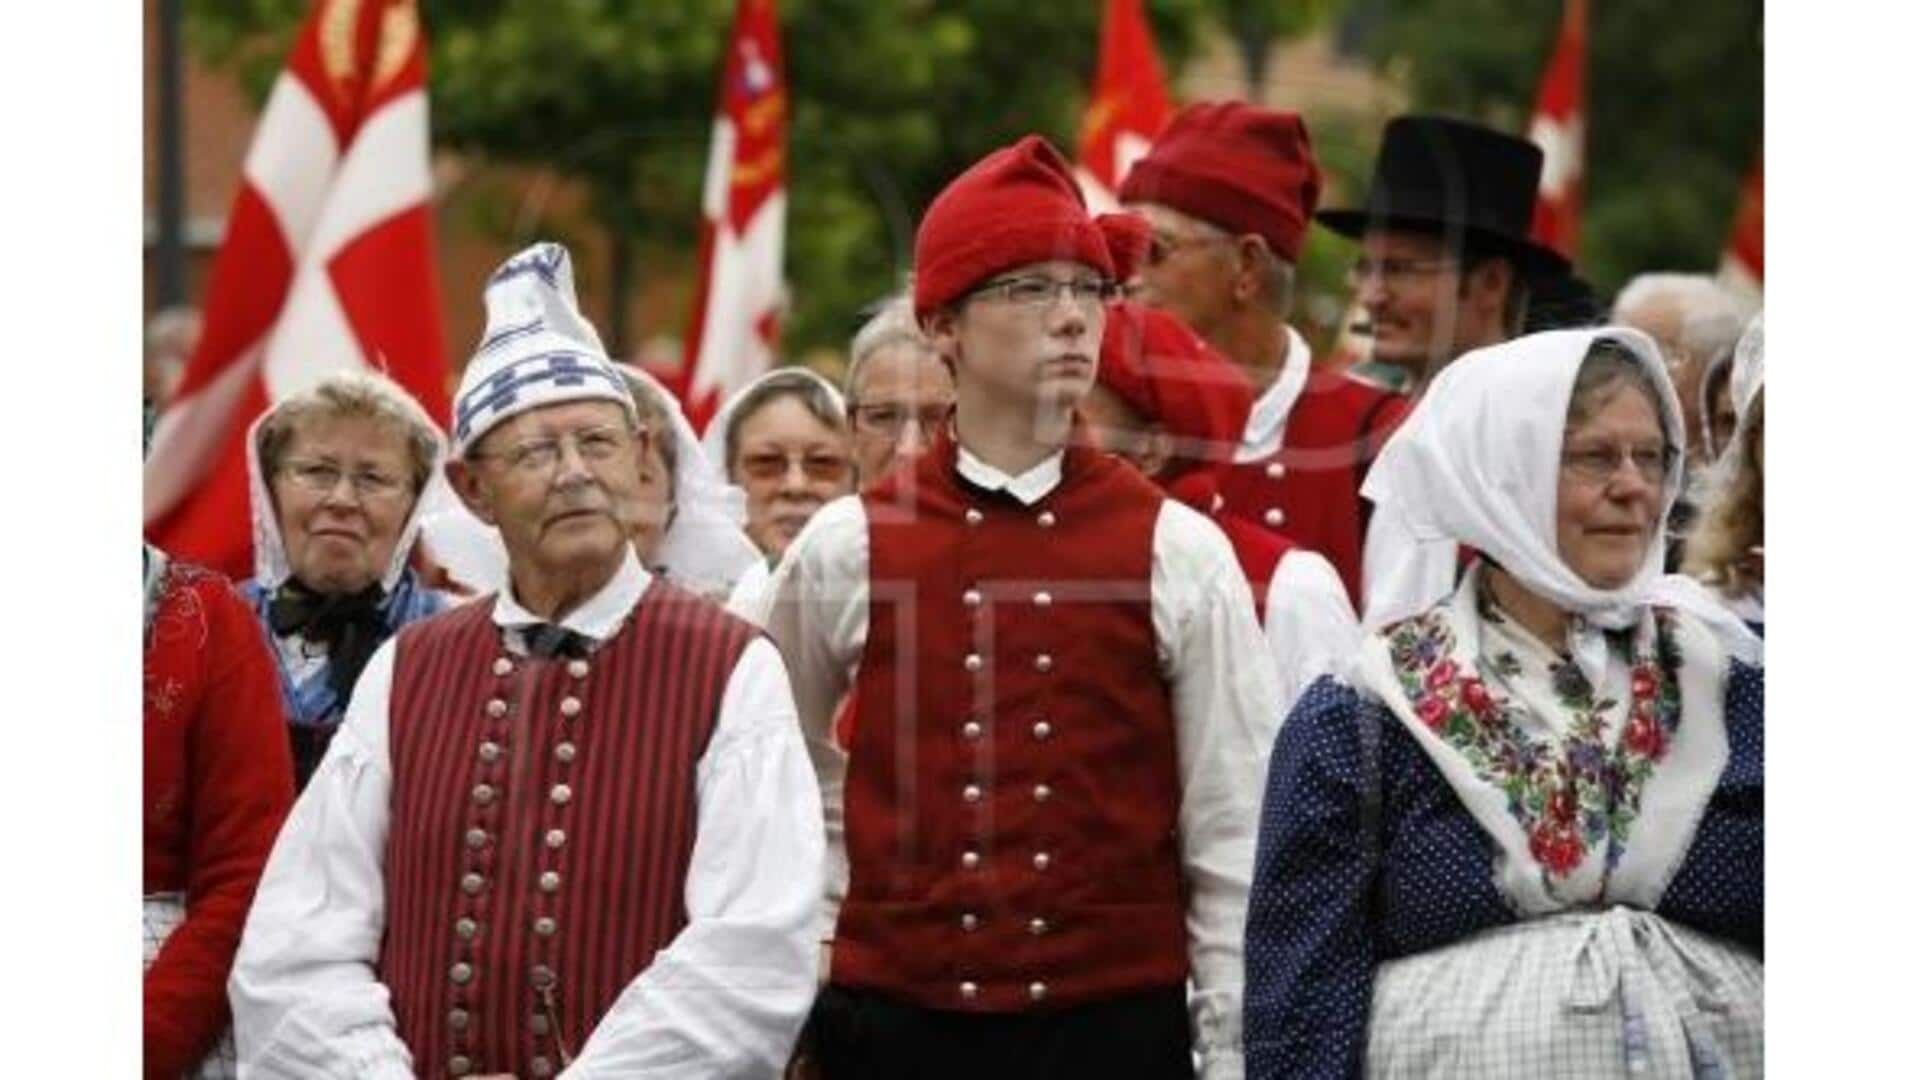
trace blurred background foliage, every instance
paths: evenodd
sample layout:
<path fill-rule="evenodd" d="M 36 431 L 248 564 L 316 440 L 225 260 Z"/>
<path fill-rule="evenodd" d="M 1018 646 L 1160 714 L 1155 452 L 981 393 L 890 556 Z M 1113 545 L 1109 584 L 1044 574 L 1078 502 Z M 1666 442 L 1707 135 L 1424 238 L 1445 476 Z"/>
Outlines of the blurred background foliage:
<path fill-rule="evenodd" d="M 1043 132 L 1071 156 L 1095 67 L 1101 2 L 783 0 L 780 9 L 790 102 L 787 274 L 793 292 L 783 349 L 791 357 L 844 346 L 862 307 L 901 282 L 919 213 L 944 183 L 986 151 L 1029 131 Z M 553 175 L 580 188 L 579 214 L 565 214 L 511 186 L 474 181 L 456 223 L 508 244 L 598 229 L 606 239 L 607 263 L 582 268 L 583 283 L 614 313 L 607 337 L 618 352 L 646 337 L 684 332 L 686 304 L 669 326 L 627 326 L 621 297 L 664 278 L 691 292 L 700 190 L 733 0 L 424 0 L 435 146 L 471 165 L 496 165 Z M 1675 5 L 1659 0 L 1595 0 L 1591 5 L 1586 181 L 1580 268 L 1605 294 L 1642 269 L 1712 269 L 1727 235 L 1740 180 L 1759 152 L 1762 113 L 1761 0 Z M 1328 35 L 1343 62 L 1369 66 L 1411 109 L 1459 114 L 1522 133 L 1561 14 L 1552 0 L 1147 0 L 1158 48 L 1176 100 L 1187 100 L 1181 73 L 1210 45 L 1231 49 L 1243 73 L 1237 94 L 1286 108 L 1274 47 L 1314 34 Z M 307 5 L 305 0 L 187 0 L 187 42 L 202 60 L 233 73 L 263 100 Z M 1370 166 L 1382 117 L 1366 109 L 1304 108 L 1330 182 L 1325 206 L 1357 196 Z M 1351 246 L 1321 229 L 1302 260 L 1303 295 L 1314 323 L 1329 324 L 1344 300 L 1340 275 Z"/>

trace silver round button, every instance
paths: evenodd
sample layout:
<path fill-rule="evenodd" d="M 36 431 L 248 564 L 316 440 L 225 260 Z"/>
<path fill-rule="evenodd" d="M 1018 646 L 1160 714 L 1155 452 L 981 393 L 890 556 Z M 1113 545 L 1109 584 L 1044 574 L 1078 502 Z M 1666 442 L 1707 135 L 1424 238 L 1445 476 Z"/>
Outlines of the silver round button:
<path fill-rule="evenodd" d="M 578 715 L 582 709 L 582 704 L 578 698 L 569 696 L 560 701 L 559 710 L 562 716 L 570 718 Z"/>
<path fill-rule="evenodd" d="M 549 1034 L 552 1025 L 543 1013 L 535 1013 L 529 1017 L 529 1029 L 535 1036 L 543 1036 Z"/>
<path fill-rule="evenodd" d="M 978 526 L 984 520 L 984 516 L 982 512 L 975 508 L 969 508 L 965 511 L 964 518 L 967 524 L 971 526 Z"/>
<path fill-rule="evenodd" d="M 1035 657 L 1034 664 L 1035 670 L 1042 673 L 1050 672 L 1053 668 L 1054 664 L 1054 660 L 1050 654 L 1042 653 Z"/>
<path fill-rule="evenodd" d="M 484 878 L 478 873 L 470 872 L 462 876 L 460 886 L 462 891 L 469 895 L 477 895 L 484 887 Z"/>
<path fill-rule="evenodd" d="M 566 843 L 566 835 L 562 829 L 551 829 L 545 834 L 544 841 L 547 847 L 551 849 L 558 849 Z"/>
<path fill-rule="evenodd" d="M 575 759 L 577 752 L 575 744 L 568 742 L 561 742 L 554 747 L 554 756 L 560 763 L 570 763 Z"/>
<path fill-rule="evenodd" d="M 980 923 L 977 915 L 970 913 L 964 913 L 961 918 L 961 926 L 963 931 L 970 932 L 976 931 Z"/>
<path fill-rule="evenodd" d="M 458 1077 L 470 1074 L 473 1070 L 472 1062 L 466 1056 L 456 1055 L 449 1059 L 447 1067 L 450 1075 Z"/>
<path fill-rule="evenodd" d="M 530 982 L 535 989 L 543 990 L 552 986 L 555 981 L 555 976 L 551 969 L 545 965 L 536 964 L 530 970 Z"/>
<path fill-rule="evenodd" d="M 539 876 L 538 885 L 540 891 L 547 893 L 557 892 L 561 883 L 560 875 L 554 871 L 546 871 Z"/>
<path fill-rule="evenodd" d="M 474 973 L 471 964 L 464 962 L 457 962 L 449 968 L 449 978 L 455 984 L 464 985 L 471 981 Z"/>
<path fill-rule="evenodd" d="M 984 660 L 978 653 L 969 653 L 964 657 L 963 664 L 966 671 L 976 673 L 982 670 L 984 666 Z"/>
<path fill-rule="evenodd" d="M 977 721 L 967 721 L 962 728 L 962 736 L 969 741 L 976 741 L 983 736 L 983 726 Z"/>
<path fill-rule="evenodd" d="M 572 792 L 569 786 L 563 783 L 554 785 L 550 792 L 550 800 L 557 805 L 564 805 L 572 799 Z"/>
<path fill-rule="evenodd" d="M 478 756 L 483 763 L 493 763 L 499 760 L 503 752 L 500 744 L 490 741 L 483 741 L 478 747 Z"/>
<path fill-rule="evenodd" d="M 1047 740 L 1051 736 L 1053 729 L 1049 721 L 1042 720 L 1035 723 L 1032 730 L 1035 738 L 1042 741 Z"/>
<path fill-rule="evenodd" d="M 510 658 L 504 657 L 499 657 L 493 662 L 492 670 L 495 675 L 503 677 L 512 673 L 513 669 L 513 664 Z"/>
<path fill-rule="evenodd" d="M 488 805 L 494 800 L 496 793 L 494 788 L 490 785 L 483 783 L 473 787 L 472 796 L 475 802 L 481 805 Z"/>
<path fill-rule="evenodd" d="M 1052 793 L 1049 785 L 1042 783 L 1035 785 L 1033 792 L 1033 798 L 1038 802 L 1042 802 L 1046 801 L 1050 798 Z"/>
<path fill-rule="evenodd" d="M 587 660 L 577 658 L 570 661 L 567 669 L 570 675 L 577 679 L 584 678 L 590 671 Z"/>
<path fill-rule="evenodd" d="M 1042 590 L 1034 594 L 1033 598 L 1033 602 L 1036 606 L 1044 608 L 1051 606 L 1053 599 L 1050 592 Z"/>
<path fill-rule="evenodd" d="M 478 929 L 477 921 L 469 917 L 463 917 L 456 920 L 455 929 L 457 935 L 463 939 L 471 939 L 476 936 Z"/>
<path fill-rule="evenodd" d="M 1043 1000 L 1047 995 L 1048 989 L 1045 983 L 1037 981 L 1030 984 L 1028 991 L 1031 1000 L 1037 1002 Z"/>
<path fill-rule="evenodd" d="M 533 929 L 536 934 L 543 937 L 552 937 L 557 931 L 557 922 L 554 918 L 547 916 L 542 916 L 534 919 Z"/>
<path fill-rule="evenodd" d="M 969 803 L 978 803 L 982 797 L 982 791 L 978 784 L 968 784 L 963 788 L 962 795 L 963 799 Z"/>
<path fill-rule="evenodd" d="M 484 708 L 489 716 L 496 718 L 505 716 L 508 710 L 508 703 L 503 699 L 495 698 L 489 700 Z"/>
<path fill-rule="evenodd" d="M 1279 462 L 1271 462 L 1265 466 L 1265 474 L 1268 478 L 1277 479 L 1283 476 L 1286 471 L 1286 466 Z"/>
<path fill-rule="evenodd" d="M 450 1028 L 457 1031 L 466 1029 L 469 1025 L 471 1017 L 467 1010 L 460 1008 L 454 1008 L 449 1011 L 447 1021 Z"/>
<path fill-rule="evenodd" d="M 1051 859 L 1049 854 L 1045 852 L 1040 852 L 1033 855 L 1032 863 L 1035 869 L 1039 871 L 1046 871 L 1050 865 Z"/>
<path fill-rule="evenodd" d="M 1040 527 L 1045 528 L 1051 528 L 1056 524 L 1057 520 L 1056 515 L 1051 510 L 1040 512 L 1037 516 L 1037 522 Z"/>
<path fill-rule="evenodd" d="M 981 857 L 977 852 L 971 851 L 966 851 L 961 857 L 961 864 L 963 868 L 968 870 L 977 869 L 981 862 Z"/>
<path fill-rule="evenodd" d="M 1049 928 L 1048 924 L 1044 918 L 1035 917 L 1031 919 L 1028 925 L 1028 929 L 1029 933 L 1035 936 L 1045 935 Z"/>
<path fill-rule="evenodd" d="M 983 602 L 983 595 L 977 588 L 969 588 L 963 592 L 962 600 L 965 605 L 969 607 L 979 607 Z"/>
<path fill-rule="evenodd" d="M 469 848 L 478 849 L 484 847 L 488 840 L 488 835 L 482 828 L 472 828 L 465 833 L 465 842 Z"/>
<path fill-rule="evenodd" d="M 1283 511 L 1277 507 L 1269 508 L 1263 515 L 1263 520 L 1267 526 L 1278 526 L 1282 524 L 1285 518 Z"/>
<path fill-rule="evenodd" d="M 963 999 L 972 1000 L 978 996 L 979 990 L 977 984 L 971 981 L 964 981 L 959 984 L 959 993 Z"/>
<path fill-rule="evenodd" d="M 544 1057 L 536 1056 L 530 1060 L 529 1065 L 531 1076 L 538 1078 L 544 1078 L 553 1075 L 553 1066 L 550 1060 Z"/>

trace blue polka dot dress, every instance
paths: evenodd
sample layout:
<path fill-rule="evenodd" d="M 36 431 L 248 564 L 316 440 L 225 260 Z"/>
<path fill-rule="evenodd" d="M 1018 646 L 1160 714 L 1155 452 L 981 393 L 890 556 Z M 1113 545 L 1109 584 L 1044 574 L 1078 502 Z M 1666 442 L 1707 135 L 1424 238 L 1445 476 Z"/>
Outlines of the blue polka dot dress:
<path fill-rule="evenodd" d="M 1586 908 L 1523 919 L 1498 886 L 1498 848 L 1408 729 L 1378 700 L 1329 675 L 1318 679 L 1298 701 L 1275 741 L 1268 773 L 1246 931 L 1245 1036 L 1249 1077 L 1460 1076 L 1758 1076 L 1763 864 L 1763 670 L 1732 661 L 1725 686 L 1727 760 L 1671 877 L 1652 911 L 1626 905 Z"/>

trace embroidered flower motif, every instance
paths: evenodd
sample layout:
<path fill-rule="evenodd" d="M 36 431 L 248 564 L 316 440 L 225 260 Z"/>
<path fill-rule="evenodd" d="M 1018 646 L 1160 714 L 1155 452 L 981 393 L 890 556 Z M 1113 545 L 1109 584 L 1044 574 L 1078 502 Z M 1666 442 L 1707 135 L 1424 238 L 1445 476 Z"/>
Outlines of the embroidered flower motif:
<path fill-rule="evenodd" d="M 1482 679 L 1474 658 L 1462 655 L 1446 608 L 1397 623 L 1387 630 L 1390 659 L 1417 718 L 1463 756 L 1476 775 L 1506 795 L 1509 810 L 1528 837 L 1528 847 L 1549 883 L 1570 876 L 1594 850 L 1605 849 L 1608 871 L 1617 864 L 1636 816 L 1643 785 L 1670 748 L 1680 717 L 1677 648 L 1671 640 L 1669 612 L 1656 611 L 1652 656 L 1644 655 L 1629 641 L 1631 674 L 1627 727 L 1609 747 L 1607 714 L 1619 704 L 1609 697 L 1595 701 L 1594 689 L 1574 663 L 1554 664 L 1549 673 L 1554 692 L 1574 719 L 1561 739 L 1544 739 L 1529 735 L 1518 719 L 1525 708 Z M 1501 679 L 1517 674 L 1520 662 L 1509 652 L 1490 659 L 1488 668 Z"/>

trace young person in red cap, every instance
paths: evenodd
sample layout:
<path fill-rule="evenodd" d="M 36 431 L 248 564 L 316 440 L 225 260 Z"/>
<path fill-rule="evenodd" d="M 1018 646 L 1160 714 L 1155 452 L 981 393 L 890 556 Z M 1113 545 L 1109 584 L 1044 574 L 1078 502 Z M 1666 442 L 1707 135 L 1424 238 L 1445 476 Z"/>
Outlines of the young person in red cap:
<path fill-rule="evenodd" d="M 1251 387 L 1233 364 L 1174 316 L 1127 300 L 1109 306 L 1096 383 L 1080 407 L 1093 443 L 1130 461 L 1171 495 L 1212 518 L 1231 543 L 1248 583 L 1274 659 L 1281 686 L 1281 711 L 1272 718 L 1276 725 L 1311 680 L 1359 645 L 1359 624 L 1338 574 L 1325 558 L 1253 523 L 1226 507 L 1218 491 L 1240 439 L 1252 401 Z"/>
<path fill-rule="evenodd" d="M 915 313 L 956 377 L 957 412 L 926 455 L 859 495 L 827 505 L 793 543 L 775 574 L 765 626 L 784 651 L 828 810 L 830 874 L 831 971 L 812 1020 L 827 1077 L 1157 1078 L 1191 1074 L 1197 1049 L 1205 1077 L 1241 1077 L 1242 926 L 1254 795 L 1277 689 L 1238 563 L 1218 527 L 1076 433 L 1073 410 L 1093 383 L 1113 270 L 1104 238 L 1087 213 L 1066 161 L 1045 140 L 1031 136 L 989 155 L 960 176 L 929 206 L 916 238 Z M 850 747 L 842 753 L 828 731 L 835 702 L 850 688 L 860 705 Z"/>
<path fill-rule="evenodd" d="M 1193 104 L 1177 114 L 1146 156 L 1134 165 L 1120 191 L 1122 201 L 1153 224 L 1154 240 L 1139 273 L 1144 302 L 1173 312 L 1239 366 L 1253 385 L 1255 400 L 1220 492 L 1230 510 L 1325 556 L 1339 572 L 1351 601 L 1359 603 L 1362 546 L 1368 511 L 1358 492 L 1368 464 L 1407 410 L 1405 400 L 1337 372 L 1312 370 L 1309 345 L 1287 322 L 1293 299 L 1294 269 L 1320 193 L 1321 174 L 1300 116 L 1236 103 Z"/>

